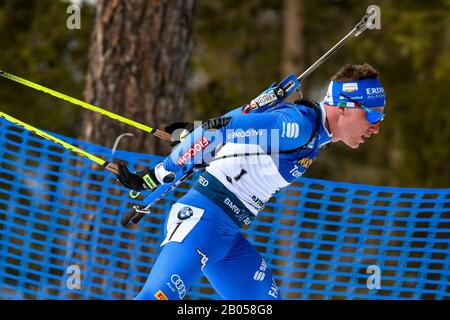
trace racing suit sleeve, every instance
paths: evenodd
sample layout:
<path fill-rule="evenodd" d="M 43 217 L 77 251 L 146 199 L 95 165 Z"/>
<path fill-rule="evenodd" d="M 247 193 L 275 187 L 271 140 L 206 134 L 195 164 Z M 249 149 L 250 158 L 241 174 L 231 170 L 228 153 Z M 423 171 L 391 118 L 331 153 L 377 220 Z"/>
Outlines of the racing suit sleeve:
<path fill-rule="evenodd" d="M 275 147 L 280 151 L 285 151 L 297 148 L 307 143 L 313 131 L 314 119 L 310 119 L 304 114 L 294 107 L 287 107 L 270 112 L 243 114 L 233 113 L 233 116 L 226 126 L 216 131 L 215 135 L 217 138 L 217 131 L 220 131 L 221 139 L 220 143 L 224 144 L 229 142 L 240 143 L 256 144 L 260 145 L 265 152 L 270 152 Z M 200 127 L 198 127 L 184 140 L 173 150 L 171 154 L 164 159 L 163 165 L 166 170 L 175 172 L 179 170 L 181 166 L 179 160 L 181 156 L 185 155 L 188 150 L 198 149 L 207 145 L 209 140 L 209 133 Z M 195 145 L 196 147 L 200 144 L 199 148 L 191 148 Z"/>
<path fill-rule="evenodd" d="M 267 147 L 271 147 L 274 143 L 278 143 L 279 150 L 284 151 L 291 150 L 302 146 L 309 140 L 313 130 L 314 123 L 300 112 L 294 108 L 285 108 L 267 113 L 242 114 L 234 116 L 228 124 L 221 131 L 225 138 L 225 142 L 235 142 L 243 137 L 247 138 L 252 136 L 252 130 L 257 131 L 253 134 L 263 138 L 256 141 L 259 145 L 267 142 Z M 255 143 L 255 140 L 250 139 L 249 143 Z M 245 134 L 238 134 L 243 131 Z"/>

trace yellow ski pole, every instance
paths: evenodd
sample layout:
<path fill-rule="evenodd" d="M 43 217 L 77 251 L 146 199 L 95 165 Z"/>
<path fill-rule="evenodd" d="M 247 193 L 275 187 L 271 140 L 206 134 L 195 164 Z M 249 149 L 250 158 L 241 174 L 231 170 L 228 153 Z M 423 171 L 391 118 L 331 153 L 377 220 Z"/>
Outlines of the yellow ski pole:
<path fill-rule="evenodd" d="M 38 129 L 17 119 L 6 114 L 0 111 L 0 117 L 4 118 L 10 122 L 19 126 L 27 130 L 32 132 L 41 137 L 51 141 L 73 152 L 78 155 L 86 158 L 93 162 L 97 163 L 116 175 L 119 174 L 117 164 L 107 161 L 98 157 L 64 141 L 56 137 Z"/>
<path fill-rule="evenodd" d="M 159 129 L 156 129 L 135 121 L 116 114 L 88 103 L 56 91 L 38 84 L 14 75 L 4 71 L 0 71 L 0 76 L 36 90 L 43 92 L 76 105 L 80 106 L 84 108 L 101 114 L 107 116 L 111 118 L 135 127 L 141 130 L 145 131 L 170 142 L 171 140 L 171 135 L 168 133 Z"/>

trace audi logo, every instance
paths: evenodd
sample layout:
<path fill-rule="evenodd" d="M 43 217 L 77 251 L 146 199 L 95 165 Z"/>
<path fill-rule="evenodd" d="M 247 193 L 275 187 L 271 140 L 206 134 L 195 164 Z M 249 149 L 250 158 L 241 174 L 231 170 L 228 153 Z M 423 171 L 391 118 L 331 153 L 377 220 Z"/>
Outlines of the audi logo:
<path fill-rule="evenodd" d="M 186 293 L 186 289 L 183 281 L 178 274 L 173 274 L 170 279 L 171 281 L 175 286 L 178 292 L 179 298 L 182 299 L 183 299 Z"/>

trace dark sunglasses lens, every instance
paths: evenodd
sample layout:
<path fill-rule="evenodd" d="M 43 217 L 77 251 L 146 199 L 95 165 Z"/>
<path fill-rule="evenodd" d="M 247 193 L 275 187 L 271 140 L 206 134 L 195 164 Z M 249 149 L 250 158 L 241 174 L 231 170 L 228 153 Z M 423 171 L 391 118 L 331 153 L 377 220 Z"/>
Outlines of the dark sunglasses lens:
<path fill-rule="evenodd" d="M 369 123 L 374 124 L 375 124 L 383 120 L 384 116 L 384 113 L 375 110 L 371 110 L 371 111 L 366 113 L 366 118 Z"/>

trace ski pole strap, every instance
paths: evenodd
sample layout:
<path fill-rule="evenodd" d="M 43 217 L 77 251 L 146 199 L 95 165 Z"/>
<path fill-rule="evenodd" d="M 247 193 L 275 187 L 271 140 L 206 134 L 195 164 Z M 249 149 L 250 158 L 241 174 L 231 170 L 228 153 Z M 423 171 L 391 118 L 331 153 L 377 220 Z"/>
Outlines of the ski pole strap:
<path fill-rule="evenodd" d="M 118 168 L 116 164 L 111 162 L 106 161 L 73 145 L 70 144 L 54 136 L 36 128 L 15 118 L 8 115 L 0 111 L 0 117 L 1 117 L 14 124 L 34 133 L 39 136 L 43 138 L 51 141 L 73 152 L 78 155 L 86 158 L 104 167 L 111 172 L 118 175 Z"/>

